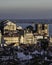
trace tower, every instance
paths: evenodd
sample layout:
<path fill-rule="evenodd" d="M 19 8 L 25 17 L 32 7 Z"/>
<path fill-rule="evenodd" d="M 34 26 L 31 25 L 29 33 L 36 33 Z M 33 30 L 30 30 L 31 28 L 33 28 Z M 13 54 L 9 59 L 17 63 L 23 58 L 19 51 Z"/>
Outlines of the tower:
<path fill-rule="evenodd" d="M 38 34 L 43 35 L 44 35 L 48 36 L 49 34 L 49 24 L 38 24 Z"/>

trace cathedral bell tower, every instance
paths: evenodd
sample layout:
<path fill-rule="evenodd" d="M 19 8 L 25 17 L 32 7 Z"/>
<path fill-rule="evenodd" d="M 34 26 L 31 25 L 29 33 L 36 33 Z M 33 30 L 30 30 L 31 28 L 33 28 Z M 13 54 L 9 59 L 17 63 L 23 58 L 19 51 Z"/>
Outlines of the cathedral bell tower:
<path fill-rule="evenodd" d="M 49 27 L 48 26 L 50 25 L 46 24 L 38 24 L 38 34 L 43 35 L 44 35 L 48 36 L 49 34 Z"/>

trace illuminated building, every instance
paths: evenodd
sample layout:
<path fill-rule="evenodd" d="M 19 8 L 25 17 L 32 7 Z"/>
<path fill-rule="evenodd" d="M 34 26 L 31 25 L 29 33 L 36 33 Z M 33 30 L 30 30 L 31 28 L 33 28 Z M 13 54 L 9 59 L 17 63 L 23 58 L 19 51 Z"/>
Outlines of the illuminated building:
<path fill-rule="evenodd" d="M 15 46 L 20 45 L 18 44 L 23 42 L 24 41 L 20 39 L 22 39 L 22 35 L 19 34 L 19 29 L 21 32 L 22 28 L 21 26 L 17 26 L 14 22 L 7 20 L 8 21 L 7 24 L 4 28 L 4 39 L 6 44 L 16 43 L 15 44 Z"/>

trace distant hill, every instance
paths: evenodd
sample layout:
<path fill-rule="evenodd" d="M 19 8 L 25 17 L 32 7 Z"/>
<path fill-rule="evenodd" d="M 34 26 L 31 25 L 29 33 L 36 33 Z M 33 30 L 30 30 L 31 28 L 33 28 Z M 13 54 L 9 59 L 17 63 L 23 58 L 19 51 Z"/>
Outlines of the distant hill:
<path fill-rule="evenodd" d="M 21 23 L 41 23 L 44 24 L 42 23 L 46 24 L 44 23 L 51 24 L 52 24 L 52 19 L 5 19 L 6 20 L 10 20 L 17 23 L 18 22 L 19 23 L 23 22 Z M 4 20 L 4 19 L 0 19 L 0 21 Z"/>

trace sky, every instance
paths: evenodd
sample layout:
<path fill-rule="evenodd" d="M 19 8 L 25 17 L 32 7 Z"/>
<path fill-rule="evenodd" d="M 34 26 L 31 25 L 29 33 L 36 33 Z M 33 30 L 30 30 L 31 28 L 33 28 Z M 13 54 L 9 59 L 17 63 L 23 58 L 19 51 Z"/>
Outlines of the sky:
<path fill-rule="evenodd" d="M 51 19 L 52 17 L 52 0 L 0 0 L 0 19 L 28 19 L 26 18 L 31 19 Z"/>
<path fill-rule="evenodd" d="M 0 19 L 52 19 L 52 0 L 0 0 Z M 50 27 L 50 32 L 52 32 L 52 28 L 51 30 L 52 26 L 51 24 Z"/>

